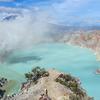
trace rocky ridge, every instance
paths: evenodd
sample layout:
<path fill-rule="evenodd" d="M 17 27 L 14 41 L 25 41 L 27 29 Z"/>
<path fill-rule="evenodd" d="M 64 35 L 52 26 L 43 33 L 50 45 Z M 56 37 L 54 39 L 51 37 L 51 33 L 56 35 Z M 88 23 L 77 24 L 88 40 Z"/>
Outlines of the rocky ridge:
<path fill-rule="evenodd" d="M 26 89 L 25 89 L 21 91 L 19 91 L 21 92 L 17 94 L 12 97 L 5 99 L 3 100 L 93 100 L 93 99 L 89 97 L 86 93 L 86 91 L 82 89 L 80 85 L 79 86 L 78 88 L 80 88 L 83 94 L 83 96 L 75 93 L 71 88 L 75 86 L 70 87 L 66 85 L 63 84 L 65 81 L 66 80 L 62 78 L 62 75 L 66 75 L 63 73 L 58 72 L 55 70 L 49 70 L 48 73 L 49 71 L 49 76 L 45 77 L 41 77 L 36 84 L 33 84 L 32 82 L 31 86 Z M 75 81 L 77 79 L 71 76 L 69 77 L 72 79 L 68 80 L 68 77 L 66 77 L 67 79 L 66 83 Z M 63 80 L 63 83 L 61 83 L 61 81 L 59 81 L 55 80 L 60 78 L 62 80 Z M 78 82 L 77 80 L 77 84 L 79 84 Z"/>

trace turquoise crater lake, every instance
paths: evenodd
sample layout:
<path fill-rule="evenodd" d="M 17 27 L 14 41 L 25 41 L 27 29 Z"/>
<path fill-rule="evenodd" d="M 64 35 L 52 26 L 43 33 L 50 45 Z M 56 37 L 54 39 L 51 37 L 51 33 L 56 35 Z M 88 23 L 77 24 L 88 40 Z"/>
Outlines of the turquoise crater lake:
<path fill-rule="evenodd" d="M 75 76 L 80 78 L 81 82 L 82 82 L 82 86 L 87 90 L 87 93 L 95 98 L 95 100 L 100 100 L 100 94 L 99 96 L 100 90 L 100 77 L 99 75 L 95 75 L 95 71 L 98 67 L 99 69 L 100 64 L 96 59 L 96 58 L 92 51 L 88 49 L 84 48 L 79 48 L 81 47 L 74 46 L 58 43 L 50 43 L 44 44 L 40 43 L 42 44 L 35 45 L 34 44 L 32 48 L 25 49 L 23 50 L 19 50 L 12 53 L 6 60 L 4 64 L 0 64 L 0 76 L 3 76 L 8 78 L 9 79 L 16 80 L 18 84 L 13 88 L 11 92 L 13 92 L 18 91 L 18 87 L 19 87 L 21 82 L 25 81 L 24 74 L 25 73 L 31 71 L 31 70 L 33 67 L 34 66 L 39 66 L 44 67 L 47 69 L 55 68 L 56 69 L 60 71 L 70 73 Z"/>

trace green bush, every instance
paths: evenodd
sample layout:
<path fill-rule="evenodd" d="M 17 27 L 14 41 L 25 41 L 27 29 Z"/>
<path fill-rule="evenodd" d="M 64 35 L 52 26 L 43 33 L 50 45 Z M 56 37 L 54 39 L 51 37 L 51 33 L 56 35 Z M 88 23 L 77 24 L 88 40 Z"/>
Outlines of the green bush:
<path fill-rule="evenodd" d="M 32 71 L 33 72 L 25 73 L 25 74 L 26 79 L 29 80 L 33 80 L 31 81 L 36 82 L 39 78 L 44 77 L 48 77 L 49 75 L 49 73 L 43 68 L 41 68 L 37 66 L 38 67 L 33 68 Z"/>
<path fill-rule="evenodd" d="M 80 89 L 80 87 L 78 83 L 75 78 L 68 74 L 62 74 L 58 76 L 55 80 L 57 82 L 58 82 L 63 85 L 70 89 L 72 92 L 76 94 L 77 100 L 80 100 L 78 98 L 81 96 L 83 96 L 87 93 L 83 92 L 83 89 Z"/>

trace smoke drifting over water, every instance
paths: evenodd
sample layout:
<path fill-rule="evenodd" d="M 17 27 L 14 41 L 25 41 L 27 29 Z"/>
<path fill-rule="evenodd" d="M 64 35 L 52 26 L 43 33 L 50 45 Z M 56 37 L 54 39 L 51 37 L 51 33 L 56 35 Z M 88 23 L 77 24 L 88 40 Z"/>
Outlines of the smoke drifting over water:
<path fill-rule="evenodd" d="M 36 12 L 36 13 L 29 11 L 25 11 L 27 12 L 22 13 L 22 15 L 19 15 L 19 16 L 12 20 L 1 21 L 0 24 L 0 59 L 2 62 L 2 59 L 6 58 L 12 51 L 21 48 L 19 49 L 25 48 L 31 46 L 35 43 L 37 43 L 45 41 L 49 39 L 48 37 L 47 39 L 47 34 L 49 31 L 49 27 L 47 22 L 48 20 L 48 14 L 45 12 Z"/>
<path fill-rule="evenodd" d="M 10 14 L 15 16 L 11 17 L 5 18 L 4 19 L 3 21 L 0 21 L 0 61 L 2 61 L 15 50 L 20 49 L 22 49 L 30 47 L 35 43 L 38 43 L 46 41 L 47 42 L 52 41 L 52 39 L 56 39 L 57 40 L 65 35 L 62 33 L 66 33 L 66 30 L 71 30 L 73 31 L 78 29 L 80 25 L 85 25 L 89 23 L 85 22 L 84 24 L 85 16 L 84 19 L 82 14 L 82 18 L 83 20 L 82 22 L 80 14 L 78 18 L 75 13 L 75 17 L 73 14 L 77 11 L 80 11 L 80 8 L 87 4 L 91 0 L 81 0 L 83 1 L 77 0 L 63 0 L 60 2 L 55 2 L 49 5 L 44 4 L 43 6 L 35 6 L 24 7 L 20 8 L 20 5 L 21 4 L 17 4 L 18 7 L 0 7 L 0 20 L 2 16 L 5 17 L 6 15 L 6 11 L 8 16 Z M 77 22 L 79 26 L 73 27 L 73 25 L 78 25 L 77 24 Z M 50 25 L 49 22 L 54 23 L 56 23 L 51 25 Z M 70 27 L 65 27 L 62 25 L 66 25 Z M 12 0 L 4 0 L 6 1 L 14 1 Z M 63 24 L 61 25 L 56 25 L 54 24 Z M 91 24 L 92 23 L 88 24 L 91 25 Z M 72 27 L 69 26 L 71 26 L 72 24 Z M 72 5 L 74 6 L 71 6 Z M 93 20 L 92 21 L 93 23 Z"/>
<path fill-rule="evenodd" d="M 75 5 L 77 4 L 77 6 L 81 4 L 79 2 L 78 4 L 74 2 L 73 1 L 75 0 L 69 1 L 71 0 L 65 1 L 67 0 L 63 0 L 63 2 L 59 3 L 60 2 L 55 3 L 43 11 L 42 11 L 37 7 L 27 9 L 13 8 L 7 7 L 9 8 L 3 7 L 2 6 L 0 12 L 9 12 L 7 13 L 13 12 L 15 15 L 16 11 L 20 15 L 16 18 L 12 20 L 8 20 L 2 21 L 0 23 L 0 55 L 4 53 L 1 53 L 7 51 L 5 52 L 13 51 L 15 49 L 22 48 L 33 45 L 33 43 L 37 43 L 48 40 L 49 42 L 48 32 L 49 34 L 52 30 L 48 23 L 50 18 L 50 20 L 51 22 L 53 21 L 54 23 L 59 22 L 60 19 L 59 15 L 66 15 L 67 17 L 67 14 L 65 14 L 67 9 L 69 10 L 66 5 L 68 4 L 66 3 L 70 4 L 74 3 Z M 55 18 L 51 18 L 52 17 L 48 15 L 50 14 L 55 16 Z M 60 20 L 62 20 L 67 19 L 62 17 L 60 18 L 64 18 Z M 63 9 L 64 7 L 65 9 L 65 10 Z M 69 5 L 68 7 L 70 8 Z M 57 21 L 56 19 L 57 17 Z"/>

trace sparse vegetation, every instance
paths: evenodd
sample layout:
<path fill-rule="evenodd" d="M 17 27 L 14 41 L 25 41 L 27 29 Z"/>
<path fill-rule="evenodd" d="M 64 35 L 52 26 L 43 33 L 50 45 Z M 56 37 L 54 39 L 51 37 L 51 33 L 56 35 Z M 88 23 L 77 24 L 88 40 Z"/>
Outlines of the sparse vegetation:
<path fill-rule="evenodd" d="M 76 78 L 71 76 L 72 75 L 66 74 L 60 74 L 56 79 L 55 81 L 60 83 L 60 84 L 64 85 L 70 89 L 75 95 L 75 97 L 78 99 L 72 99 L 75 100 L 80 100 L 80 97 L 84 97 L 86 94 L 86 92 L 81 88 L 79 83 L 77 82 Z"/>
<path fill-rule="evenodd" d="M 47 72 L 44 68 L 36 67 L 32 69 L 32 72 L 26 73 L 25 74 L 26 79 L 34 82 L 37 82 L 38 79 L 42 77 L 46 77 L 49 76 L 48 70 Z"/>
<path fill-rule="evenodd" d="M 42 99 L 44 100 L 44 98 L 49 99 L 49 97 L 53 100 L 65 100 L 65 98 L 67 98 L 66 100 L 94 100 L 89 97 L 88 96 L 84 90 L 83 90 L 78 82 L 78 79 L 75 78 L 68 74 L 61 74 L 58 72 L 54 70 L 52 70 L 46 71 L 44 68 L 36 67 L 34 68 L 33 68 L 31 72 L 25 74 L 25 76 L 27 79 L 27 81 L 26 82 L 22 84 L 21 91 L 21 93 L 19 94 L 14 95 L 16 94 L 11 95 L 13 96 L 8 96 L 6 100 L 12 100 L 16 99 L 17 100 L 21 99 L 26 100 L 26 99 L 33 100 L 33 99 L 36 100 Z M 35 84 L 38 82 L 40 84 Z M 25 93 L 23 92 L 25 89 Z M 31 95 L 30 97 L 30 93 L 32 93 Z M 22 98 L 25 97 L 24 99 Z M 28 95 L 28 97 L 26 96 Z M 40 98 L 39 96 L 40 94 Z M 26 94 L 27 92 L 27 95 Z"/>
<path fill-rule="evenodd" d="M 3 77 L 1 78 L 0 79 L 0 100 L 6 96 L 7 96 L 7 94 L 11 93 L 13 86 L 14 88 L 17 83 L 15 80 L 7 80 L 7 79 Z M 3 100 L 5 100 L 4 98 Z"/>
<path fill-rule="evenodd" d="M 0 99 L 3 98 L 4 94 L 5 95 L 6 90 L 3 88 L 7 82 L 8 82 L 6 78 L 0 78 Z"/>

